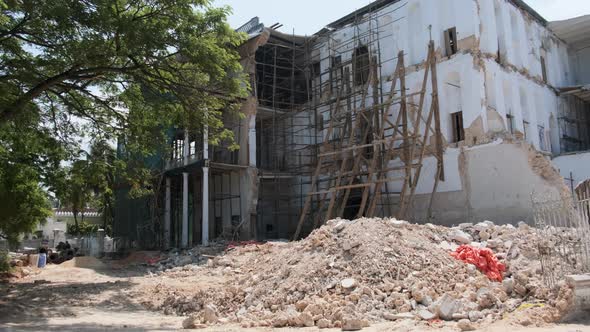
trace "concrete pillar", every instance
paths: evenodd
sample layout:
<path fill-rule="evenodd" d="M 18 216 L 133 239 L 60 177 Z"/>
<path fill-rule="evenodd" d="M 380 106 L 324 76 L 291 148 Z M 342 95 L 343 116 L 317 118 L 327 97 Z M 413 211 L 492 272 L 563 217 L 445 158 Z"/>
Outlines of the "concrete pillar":
<path fill-rule="evenodd" d="M 206 247 L 209 243 L 209 167 L 203 167 L 203 174 L 202 205 L 202 245 Z"/>
<path fill-rule="evenodd" d="M 249 125 L 248 138 L 249 156 L 248 161 L 249 161 L 248 165 L 252 167 L 256 167 L 257 165 L 256 154 L 257 156 L 256 143 L 256 116 L 254 115 L 250 117 Z"/>
<path fill-rule="evenodd" d="M 184 136 L 183 155 L 184 165 L 188 165 L 190 157 L 189 158 L 190 152 L 190 138 L 188 130 L 185 130 L 184 132 Z"/>
<path fill-rule="evenodd" d="M 183 192 L 182 215 L 182 225 L 181 248 L 188 248 L 188 241 L 189 237 L 188 230 L 188 225 L 189 213 L 188 209 L 189 205 L 189 189 L 188 187 L 189 173 L 183 172 Z"/>
<path fill-rule="evenodd" d="M 165 202 L 164 228 L 164 249 L 170 249 L 171 227 L 171 179 L 166 177 Z"/>

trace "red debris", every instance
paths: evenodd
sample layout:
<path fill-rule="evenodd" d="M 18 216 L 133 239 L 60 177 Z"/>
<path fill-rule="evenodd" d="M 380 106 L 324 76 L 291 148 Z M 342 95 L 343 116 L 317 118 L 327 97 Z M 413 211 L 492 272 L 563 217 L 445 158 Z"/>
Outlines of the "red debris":
<path fill-rule="evenodd" d="M 501 282 L 503 279 L 503 274 L 506 270 L 506 266 L 499 262 L 492 250 L 485 248 L 482 249 L 473 247 L 468 245 L 462 245 L 455 252 L 451 254 L 455 258 L 476 266 L 481 271 L 487 275 L 490 280 Z"/>

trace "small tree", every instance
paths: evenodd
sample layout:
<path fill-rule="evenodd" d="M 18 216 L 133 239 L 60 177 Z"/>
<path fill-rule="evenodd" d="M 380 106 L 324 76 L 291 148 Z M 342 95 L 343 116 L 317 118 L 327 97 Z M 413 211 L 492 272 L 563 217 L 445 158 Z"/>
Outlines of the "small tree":
<path fill-rule="evenodd" d="M 106 231 L 113 222 L 114 214 L 114 195 L 115 175 L 117 168 L 117 160 L 115 151 L 106 139 L 97 139 L 92 145 L 90 154 L 88 157 L 88 168 L 89 184 L 94 194 L 91 205 L 101 213 L 103 218 L 103 229 Z"/>
<path fill-rule="evenodd" d="M 58 196 L 63 206 L 71 210 L 74 217 L 75 227 L 79 229 L 78 217 L 81 213 L 83 222 L 84 216 L 84 212 L 90 203 L 92 196 L 88 163 L 86 160 L 78 160 L 69 168 L 65 179 L 58 190 Z"/>
<path fill-rule="evenodd" d="M 39 223 L 44 223 L 51 214 L 50 206 L 46 192 L 40 186 L 38 180 L 38 175 L 32 167 L 24 165 L 7 163 L 0 160 L 0 237 L 8 240 L 11 245 L 18 244 L 20 234 L 32 232 Z"/>

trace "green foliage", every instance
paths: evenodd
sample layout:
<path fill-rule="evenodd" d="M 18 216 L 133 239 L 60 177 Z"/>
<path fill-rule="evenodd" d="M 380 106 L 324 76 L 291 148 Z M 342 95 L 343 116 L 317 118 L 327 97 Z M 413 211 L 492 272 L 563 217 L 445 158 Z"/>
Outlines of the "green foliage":
<path fill-rule="evenodd" d="M 79 222 L 77 225 L 73 224 L 68 224 L 67 227 L 67 232 L 69 235 L 76 236 L 81 236 L 96 235 L 98 230 L 100 227 L 97 225 L 92 224 L 85 222 Z"/>
<path fill-rule="evenodd" d="M 47 195 L 40 185 L 41 181 L 50 181 L 55 174 L 51 170 L 62 154 L 61 151 L 52 139 L 44 135 L 42 129 L 35 127 L 30 123 L 22 122 L 17 125 L 0 125 L 0 237 L 6 238 L 12 245 L 17 244 L 20 234 L 33 231 L 38 223 L 44 222 L 51 212 Z M 45 155 L 38 155 L 42 150 Z"/>
<path fill-rule="evenodd" d="M 7 251 L 0 250 L 0 272 L 8 272 L 11 270 L 8 253 Z"/>
<path fill-rule="evenodd" d="M 248 85 L 239 62 L 237 48 L 244 40 L 244 36 L 233 31 L 226 22 L 229 8 L 213 8 L 209 0 L 94 0 L 80 1 L 58 0 L 0 0 L 0 187 L 0 232 L 14 239 L 14 233 L 28 230 L 47 215 L 47 198 L 43 189 L 55 193 L 77 211 L 87 206 L 96 206 L 111 219 L 113 172 L 117 172 L 119 179 L 129 181 L 138 194 L 150 193 L 153 173 L 143 161 L 150 157 L 167 155 L 167 129 L 184 128 L 195 130 L 208 126 L 212 142 L 233 141 L 232 133 L 224 129 L 221 114 L 228 111 L 237 111 L 240 99 L 246 95 Z M 81 151 L 81 137 L 92 136 L 97 156 Z M 105 148 L 118 139 L 126 146 L 121 159 L 113 159 L 114 152 Z"/>

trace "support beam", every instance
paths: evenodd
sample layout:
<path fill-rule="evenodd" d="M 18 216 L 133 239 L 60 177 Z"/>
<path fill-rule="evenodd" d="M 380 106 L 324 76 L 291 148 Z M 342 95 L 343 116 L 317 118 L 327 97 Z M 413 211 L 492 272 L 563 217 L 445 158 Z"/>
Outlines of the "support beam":
<path fill-rule="evenodd" d="M 188 209 L 189 205 L 189 189 L 188 187 L 189 173 L 183 172 L 183 192 L 182 215 L 182 226 L 181 247 L 186 249 L 189 245 L 188 241 L 189 237 L 188 230 L 188 225 L 189 213 Z"/>
<path fill-rule="evenodd" d="M 203 158 L 205 162 L 205 167 L 203 167 L 202 190 L 202 246 L 208 246 L 209 242 L 209 159 L 208 126 L 206 123 L 203 129 Z M 207 113 L 204 118 L 207 119 Z"/>
<path fill-rule="evenodd" d="M 203 181 L 202 200 L 202 246 L 208 246 L 209 242 L 209 167 L 203 167 L 203 178 L 202 183 Z"/>
<path fill-rule="evenodd" d="M 188 130 L 185 130 L 184 133 L 184 137 L 183 154 L 183 158 L 184 164 L 185 166 L 189 164 L 190 154 L 190 136 Z"/>
<path fill-rule="evenodd" d="M 164 245 L 164 249 L 169 249 L 171 245 L 170 241 L 171 237 L 171 179 L 166 177 L 165 198 L 165 205 L 164 228 L 164 239 L 163 243 Z"/>

